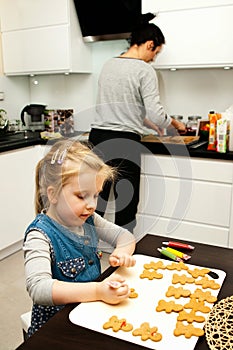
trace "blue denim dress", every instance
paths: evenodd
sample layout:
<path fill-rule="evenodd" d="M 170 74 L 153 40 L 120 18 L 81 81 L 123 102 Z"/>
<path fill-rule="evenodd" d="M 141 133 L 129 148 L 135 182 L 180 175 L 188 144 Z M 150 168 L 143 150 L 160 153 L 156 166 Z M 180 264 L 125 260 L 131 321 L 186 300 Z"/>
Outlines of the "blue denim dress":
<path fill-rule="evenodd" d="M 93 281 L 98 278 L 101 272 L 100 255 L 97 249 L 98 243 L 98 238 L 94 224 L 93 217 L 89 217 L 83 226 L 84 230 L 84 235 L 80 236 L 70 231 L 53 220 L 44 214 L 38 214 L 34 221 L 28 227 L 25 234 L 25 240 L 28 233 L 33 230 L 39 230 L 49 240 L 50 246 L 52 278 L 63 281 L 70 282 L 88 282 Z M 52 317 L 52 316 L 65 306 L 49 306 L 34 304 L 33 303 L 31 325 L 28 331 L 28 336 L 30 336 Z"/>

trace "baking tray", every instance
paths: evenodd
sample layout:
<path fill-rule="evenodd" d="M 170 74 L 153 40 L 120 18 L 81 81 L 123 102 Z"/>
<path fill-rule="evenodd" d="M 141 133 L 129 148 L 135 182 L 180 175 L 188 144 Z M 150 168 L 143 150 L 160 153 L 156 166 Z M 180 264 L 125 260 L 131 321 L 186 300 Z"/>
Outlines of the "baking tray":
<path fill-rule="evenodd" d="M 168 301 L 173 300 L 178 304 L 184 304 L 188 302 L 190 298 L 182 298 L 176 299 L 173 297 L 166 298 L 165 294 L 169 286 L 172 285 L 171 281 L 174 273 L 181 274 L 187 274 L 184 270 L 180 271 L 163 269 L 157 271 L 163 274 L 163 278 L 159 280 L 155 280 L 142 279 L 139 277 L 144 269 L 143 266 L 146 263 L 162 261 L 166 266 L 173 262 L 144 255 L 135 255 L 136 261 L 136 265 L 130 268 L 120 267 L 114 272 L 124 276 L 130 288 L 134 288 L 139 297 L 132 299 L 128 299 L 117 305 L 111 305 L 100 302 L 93 302 L 81 303 L 70 312 L 69 317 L 70 321 L 75 324 L 101 333 L 143 346 L 146 348 L 160 350 L 168 350 L 172 346 L 173 349 L 186 350 L 193 350 L 199 337 L 192 337 L 187 339 L 183 336 L 174 337 L 173 332 L 178 314 L 174 312 L 167 314 L 164 312 L 157 312 L 155 309 L 160 299 L 164 299 Z M 158 327 L 158 332 L 162 334 L 163 338 L 160 342 L 154 342 L 150 340 L 142 341 L 140 337 L 133 336 L 131 332 L 125 332 L 121 331 L 115 332 L 111 329 L 103 330 L 103 324 L 108 321 L 110 317 L 114 315 L 121 319 L 125 317 L 127 322 L 132 324 L 134 328 L 139 328 L 142 322 L 150 322 L 150 327 L 154 326 Z M 217 273 L 219 277 L 216 282 L 222 285 L 226 275 L 224 271 L 210 268 L 210 270 Z M 189 284 L 182 286 L 192 292 L 196 289 L 202 287 L 199 285 Z M 211 291 L 212 295 L 217 296 L 220 290 L 205 289 L 204 291 Z M 196 327 L 203 328 L 205 323 L 192 323 Z M 190 269 L 199 268 L 204 268 L 199 266 L 188 264 Z M 214 305 L 206 303 L 211 309 Z M 175 288 L 182 285 L 174 284 Z M 207 314 L 203 314 L 207 319 Z"/>

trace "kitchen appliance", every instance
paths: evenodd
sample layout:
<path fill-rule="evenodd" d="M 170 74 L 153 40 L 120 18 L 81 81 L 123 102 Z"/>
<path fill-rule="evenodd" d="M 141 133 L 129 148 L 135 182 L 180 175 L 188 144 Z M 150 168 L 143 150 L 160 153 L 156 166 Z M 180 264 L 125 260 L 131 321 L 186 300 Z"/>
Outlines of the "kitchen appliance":
<path fill-rule="evenodd" d="M 155 14 L 147 13 L 149 14 L 141 14 L 142 0 L 103 0 L 99 1 L 85 0 L 74 0 L 76 10 L 83 38 L 84 41 L 89 42 L 104 40 L 127 39 L 135 26 L 143 22 L 148 21 L 154 18 Z"/>
<path fill-rule="evenodd" d="M 21 112 L 21 117 L 22 125 L 26 127 L 26 129 L 34 131 L 38 130 L 43 130 L 45 129 L 44 122 L 44 114 L 46 106 L 46 105 L 35 104 L 32 104 L 25 106 Z"/>

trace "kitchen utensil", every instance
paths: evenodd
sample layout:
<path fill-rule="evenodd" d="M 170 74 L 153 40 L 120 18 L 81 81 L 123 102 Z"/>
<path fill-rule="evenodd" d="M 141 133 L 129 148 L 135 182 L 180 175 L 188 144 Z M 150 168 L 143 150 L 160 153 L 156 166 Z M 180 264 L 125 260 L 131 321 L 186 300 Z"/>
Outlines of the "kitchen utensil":
<path fill-rule="evenodd" d="M 185 145 L 188 146 L 192 144 L 197 143 L 199 139 L 199 136 L 163 136 L 161 137 L 150 134 L 150 135 L 143 136 L 141 140 L 143 142 L 155 142 L 159 143 L 168 144 Z"/>

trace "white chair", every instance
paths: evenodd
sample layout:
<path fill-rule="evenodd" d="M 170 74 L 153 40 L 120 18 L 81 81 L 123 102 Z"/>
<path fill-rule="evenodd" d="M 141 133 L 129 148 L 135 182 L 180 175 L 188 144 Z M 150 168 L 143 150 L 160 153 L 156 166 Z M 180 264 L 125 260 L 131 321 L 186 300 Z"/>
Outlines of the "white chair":
<path fill-rule="evenodd" d="M 25 313 L 20 316 L 21 322 L 23 333 L 24 342 L 27 338 L 27 335 L 28 329 L 30 325 L 31 321 L 31 311 Z"/>

